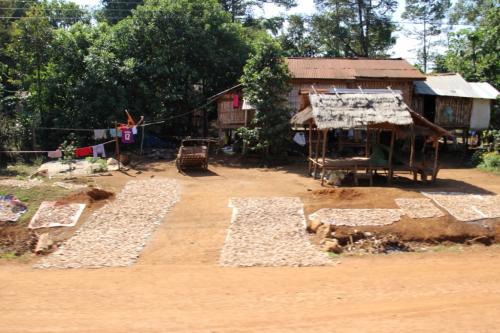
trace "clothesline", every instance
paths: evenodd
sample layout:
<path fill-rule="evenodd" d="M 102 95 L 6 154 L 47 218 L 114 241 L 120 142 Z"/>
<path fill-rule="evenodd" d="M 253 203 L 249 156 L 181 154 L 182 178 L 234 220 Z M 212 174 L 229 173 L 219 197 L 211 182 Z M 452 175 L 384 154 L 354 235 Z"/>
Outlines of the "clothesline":
<path fill-rule="evenodd" d="M 34 151 L 0 151 L 0 153 L 14 153 L 12 154 L 19 153 L 48 153 L 53 151 L 38 151 L 32 150 Z M 99 144 L 105 145 L 106 144 L 113 143 L 116 141 L 114 140 L 110 140 Z"/>

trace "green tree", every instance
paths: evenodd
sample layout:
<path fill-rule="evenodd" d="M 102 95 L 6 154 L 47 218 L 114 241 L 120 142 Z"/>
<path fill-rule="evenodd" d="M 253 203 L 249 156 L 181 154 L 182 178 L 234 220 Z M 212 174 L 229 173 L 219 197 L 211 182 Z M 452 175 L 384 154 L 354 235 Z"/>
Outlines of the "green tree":
<path fill-rule="evenodd" d="M 34 5 L 27 10 L 26 15 L 13 24 L 13 33 L 12 42 L 8 47 L 9 52 L 12 57 L 18 60 L 14 69 L 15 73 L 13 77 L 19 85 L 21 90 L 29 90 L 31 97 L 29 100 L 33 111 L 29 116 L 32 126 L 35 127 L 40 123 L 43 112 L 42 93 L 42 78 L 44 67 L 48 62 L 51 50 L 53 34 L 53 28 L 45 14 L 45 7 L 42 5 Z M 32 143 L 36 146 L 36 141 Z"/>
<path fill-rule="evenodd" d="M 107 21 L 111 24 L 115 24 L 121 20 L 131 15 L 132 10 L 133 10 L 138 6 L 143 4 L 145 0 L 101 0 L 103 7 L 102 12 Z"/>
<path fill-rule="evenodd" d="M 248 16 L 252 16 L 252 9 L 255 7 L 263 8 L 264 3 L 273 3 L 279 6 L 281 6 L 287 9 L 294 7 L 296 4 L 296 0 L 220 0 L 218 1 L 224 10 L 230 13 L 233 22 L 237 20 L 245 20 Z"/>
<path fill-rule="evenodd" d="M 494 85 L 497 89 L 500 88 L 500 40 L 498 37 L 500 33 L 500 7 L 491 8 L 482 13 L 478 27 L 474 29 L 464 29 L 450 34 L 449 48 L 446 53 L 445 58 L 445 62 L 448 69 L 459 73 L 464 76 L 467 80 L 474 81 L 485 81 Z"/>
<path fill-rule="evenodd" d="M 451 5 L 450 0 L 406 0 L 405 9 L 401 17 L 414 25 L 410 28 L 404 30 L 412 37 L 418 40 L 421 44 L 420 48 L 417 51 L 417 56 L 419 63 L 423 68 L 423 72 L 427 72 L 429 64 L 435 56 L 435 53 L 431 52 L 433 46 L 437 45 L 437 41 L 433 41 L 433 37 L 439 36 L 442 31 L 443 21 Z"/>
<path fill-rule="evenodd" d="M 256 108 L 256 114 L 250 127 L 240 129 L 239 134 L 250 149 L 265 152 L 266 156 L 273 155 L 284 155 L 289 144 L 290 124 L 290 111 L 286 106 L 286 97 L 291 88 L 290 83 L 291 78 L 280 46 L 276 41 L 268 40 L 262 40 L 255 45 L 255 54 L 245 63 L 244 73 L 241 79 L 243 86 L 245 99 Z"/>
<path fill-rule="evenodd" d="M 318 12 L 312 19 L 312 25 L 314 38 L 320 44 L 320 53 L 329 56 L 341 56 L 348 57 L 352 56 L 367 57 L 385 56 L 389 48 L 395 43 L 395 39 L 392 35 L 396 28 L 391 19 L 397 5 L 397 0 L 315 0 Z"/>
<path fill-rule="evenodd" d="M 285 55 L 291 57 L 310 57 L 316 55 L 318 51 L 317 47 L 311 34 L 311 29 L 309 19 L 300 15 L 290 15 L 288 18 L 288 27 L 285 33 L 279 36 L 279 39 Z"/>

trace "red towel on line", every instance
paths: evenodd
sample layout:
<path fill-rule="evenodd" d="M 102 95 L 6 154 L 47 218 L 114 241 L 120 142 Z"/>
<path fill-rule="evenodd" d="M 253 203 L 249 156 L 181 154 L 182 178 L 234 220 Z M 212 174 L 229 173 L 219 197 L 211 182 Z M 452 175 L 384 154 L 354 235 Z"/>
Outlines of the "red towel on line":
<path fill-rule="evenodd" d="M 233 94 L 233 108 L 239 108 L 240 106 L 239 95 L 235 94 L 234 96 Z"/>
<path fill-rule="evenodd" d="M 86 147 L 78 148 L 75 150 L 75 153 L 76 157 L 84 157 L 92 155 L 92 147 L 88 146 L 90 147 Z"/>

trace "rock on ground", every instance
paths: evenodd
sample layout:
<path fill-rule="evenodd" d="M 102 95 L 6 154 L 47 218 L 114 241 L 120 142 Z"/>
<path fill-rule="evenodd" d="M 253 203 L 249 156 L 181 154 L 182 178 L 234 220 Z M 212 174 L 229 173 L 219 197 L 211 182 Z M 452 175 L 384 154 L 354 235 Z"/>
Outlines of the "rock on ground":
<path fill-rule="evenodd" d="M 134 264 L 142 251 L 148 239 L 173 206 L 179 199 L 179 186 L 175 180 L 161 179 L 129 181 L 114 201 L 98 210 L 86 221 L 73 237 L 67 240 L 59 249 L 36 264 L 35 268 L 77 268 L 82 267 L 95 268 L 109 266 L 128 266 Z"/>
<path fill-rule="evenodd" d="M 230 200 L 230 205 L 233 209 L 233 216 L 231 224 L 221 255 L 220 266 L 314 266 L 332 264 L 327 254 L 316 249 L 310 242 L 306 232 L 306 226 L 302 203 L 299 198 L 287 197 L 268 197 L 264 198 L 239 198 Z"/>

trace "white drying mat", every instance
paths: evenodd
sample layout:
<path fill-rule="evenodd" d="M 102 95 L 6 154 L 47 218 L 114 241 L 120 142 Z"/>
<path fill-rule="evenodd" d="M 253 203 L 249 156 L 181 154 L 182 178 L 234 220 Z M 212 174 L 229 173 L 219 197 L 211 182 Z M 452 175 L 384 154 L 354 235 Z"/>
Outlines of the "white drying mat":
<path fill-rule="evenodd" d="M 32 229 L 52 227 L 70 227 L 75 226 L 86 205 L 74 203 L 70 204 L 55 202 L 43 201 L 39 208 L 31 220 L 28 228 Z"/>
<path fill-rule="evenodd" d="M 435 203 L 443 208 L 451 214 L 455 218 L 460 221 L 473 221 L 488 218 L 495 218 L 500 217 L 500 197 L 497 195 L 487 195 L 471 194 L 459 192 L 422 192 L 422 194 L 432 199 Z"/>
<path fill-rule="evenodd" d="M 414 219 L 425 218 L 430 218 L 441 217 L 445 215 L 440 209 L 435 206 L 429 198 L 396 198 L 395 201 L 397 205 L 401 208 L 403 214 L 409 217 Z"/>
<path fill-rule="evenodd" d="M 399 209 L 339 209 L 323 208 L 308 216 L 310 220 L 317 219 L 321 222 L 327 224 L 349 226 L 379 226 L 391 224 L 400 220 L 402 211 Z"/>

